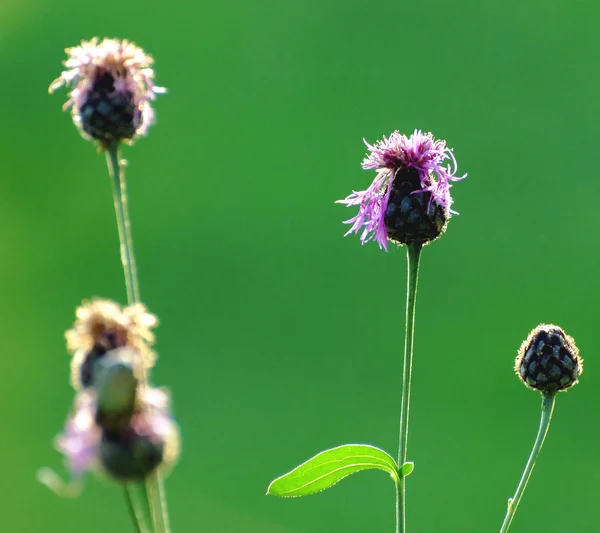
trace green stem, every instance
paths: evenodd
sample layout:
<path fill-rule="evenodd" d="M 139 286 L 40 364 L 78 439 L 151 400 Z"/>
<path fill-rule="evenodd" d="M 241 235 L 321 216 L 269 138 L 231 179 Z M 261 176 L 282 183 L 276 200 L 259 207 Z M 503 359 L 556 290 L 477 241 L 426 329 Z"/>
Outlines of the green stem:
<path fill-rule="evenodd" d="M 396 480 L 395 486 L 396 492 L 396 531 L 399 532 L 404 531 L 405 526 L 404 507 L 404 478 L 400 477 L 400 478 Z"/>
<path fill-rule="evenodd" d="M 407 454 L 409 410 L 414 337 L 415 310 L 419 265 L 422 247 L 421 243 L 412 243 L 407 245 L 407 261 L 408 265 L 407 286 L 406 321 L 406 325 L 402 382 L 402 392 L 398 460 L 399 469 L 406 462 Z M 396 504 L 396 533 L 402 533 L 406 532 L 406 505 L 405 484 L 406 478 L 401 477 L 398 481 Z"/>
<path fill-rule="evenodd" d="M 118 229 L 120 244 L 121 259 L 124 272 L 128 303 L 130 304 L 139 302 L 139 287 L 136 263 L 133 248 L 133 243 L 131 231 L 131 225 L 129 216 L 125 176 L 123 167 L 120 161 L 119 148 L 118 143 L 110 143 L 106 150 L 107 163 L 111 179 L 113 193 L 113 197 Z"/>
<path fill-rule="evenodd" d="M 531 475 L 547 434 L 554 408 L 556 394 L 550 394 L 542 393 L 542 406 L 540 424 L 534 445 L 519 483 L 515 494 L 513 498 L 509 499 L 507 513 L 501 528 L 500 533 L 504 533 L 508 532 L 510 526 Z"/>
<path fill-rule="evenodd" d="M 143 515 L 140 511 L 140 506 L 136 500 L 135 494 L 133 488 L 130 484 L 126 484 L 123 486 L 127 507 L 134 526 L 137 533 L 148 533 L 149 531 Z"/>
<path fill-rule="evenodd" d="M 113 196 L 120 243 L 121 259 L 125 277 L 128 305 L 139 303 L 140 299 L 138 275 L 134 253 L 128 205 L 126 183 L 124 170 L 120 160 L 119 143 L 111 143 L 106 146 L 106 155 L 108 168 L 112 184 Z M 144 501 L 142 505 L 138 505 L 137 501 L 128 491 L 128 500 L 134 508 L 138 526 L 143 531 L 143 524 L 140 524 L 139 517 L 146 517 L 149 513 L 154 533 L 170 533 L 168 513 L 164 491 L 164 482 L 160 473 L 156 472 L 147 478 L 141 496 Z"/>

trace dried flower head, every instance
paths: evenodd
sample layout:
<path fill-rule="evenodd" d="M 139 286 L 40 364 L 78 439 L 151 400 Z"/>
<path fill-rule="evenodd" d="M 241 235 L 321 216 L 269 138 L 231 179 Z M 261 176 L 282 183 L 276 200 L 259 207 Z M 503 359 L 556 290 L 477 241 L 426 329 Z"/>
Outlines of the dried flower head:
<path fill-rule="evenodd" d="M 578 376 L 583 372 L 583 361 L 573 338 L 569 336 L 558 326 L 542 324 L 536 327 L 522 344 L 519 350 L 515 363 L 515 371 L 526 386 L 550 394 L 570 388 L 578 382 Z"/>
<path fill-rule="evenodd" d="M 388 239 L 401 244 L 414 242 L 424 244 L 433 240 L 443 233 L 450 213 L 455 213 L 451 208 L 450 182 L 462 179 L 467 175 L 456 177 L 457 165 L 452 150 L 447 147 L 445 141 L 435 139 L 432 134 L 415 130 L 410 137 L 395 132 L 372 145 L 365 142 L 370 152 L 361 164 L 364 169 L 377 169 L 377 176 L 367 190 L 354 192 L 344 199 L 337 202 L 350 206 L 359 205 L 358 215 L 344 222 L 353 225 L 346 234 L 357 233 L 362 227 L 361 240 L 363 244 L 375 238 L 381 248 L 387 249 Z M 442 165 L 447 159 L 448 165 Z"/>
<path fill-rule="evenodd" d="M 155 99 L 157 94 L 164 93 L 165 89 L 154 85 L 153 58 L 128 40 L 106 39 L 99 42 L 97 37 L 89 41 L 82 41 L 80 45 L 66 50 L 68 58 L 64 63 L 66 70 L 49 86 L 49 93 L 65 85 L 73 87 L 63 109 L 71 109 L 74 122 L 84 137 L 96 139 L 105 145 L 112 142 L 133 141 L 136 136 L 146 135 L 150 126 L 154 121 L 154 114 L 150 101 Z"/>
<path fill-rule="evenodd" d="M 71 382 L 75 389 L 92 385 L 94 362 L 111 350 L 124 347 L 128 347 L 138 352 L 145 368 L 152 368 L 157 355 L 149 348 L 154 342 L 154 336 L 151 331 L 158 323 L 157 318 L 148 312 L 143 304 L 136 304 L 123 308 L 114 302 L 103 299 L 94 299 L 90 301 L 84 301 L 76 312 L 76 320 L 73 328 L 66 332 L 67 346 L 68 351 L 73 354 L 71 369 Z"/>

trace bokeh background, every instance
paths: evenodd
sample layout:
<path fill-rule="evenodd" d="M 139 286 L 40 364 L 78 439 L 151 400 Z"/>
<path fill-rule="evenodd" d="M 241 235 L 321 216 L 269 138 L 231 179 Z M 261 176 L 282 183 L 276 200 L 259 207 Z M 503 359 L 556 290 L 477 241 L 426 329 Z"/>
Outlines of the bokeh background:
<path fill-rule="evenodd" d="M 342 222 L 355 212 L 333 202 L 369 184 L 375 174 L 361 170 L 365 138 L 372 141 L 397 129 L 409 133 L 418 127 L 447 140 L 468 178 L 453 188 L 457 211 L 445 236 L 424 251 L 419 292 L 409 455 L 416 465 L 407 490 L 410 533 L 498 531 L 538 428 L 540 398 L 512 374 L 513 359 L 522 340 L 540 321 L 557 323 L 576 339 L 587 365 L 579 386 L 559 397 L 550 433 L 512 532 L 597 532 L 600 491 L 600 370 L 597 360 L 600 251 L 598 169 L 600 46 L 597 36 L 600 4 L 573 0 L 381 2 L 318 0 L 126 1 L 2 0 L 0 7 L 0 58 L 3 76 L 0 105 L 0 330 L 2 334 L 0 413 L 0 530 L 14 533 L 131 531 L 119 489 L 88 476 L 84 493 L 76 501 L 59 498 L 35 480 L 36 469 L 48 465 L 64 473 L 61 457 L 51 446 L 72 403 L 63 333 L 72 324 L 75 308 L 84 297 L 125 298 L 109 182 L 103 158 L 79 136 L 62 107 L 67 92 L 47 96 L 47 85 L 60 74 L 64 48 L 95 36 L 129 37 L 156 57 L 157 82 L 170 90 L 156 102 L 158 120 L 149 137 L 126 149 L 132 217 L 144 301 L 161 319 L 154 383 L 170 387 L 184 439 L 182 459 L 167 483 L 174 532 L 251 533 L 387 533 L 394 529 L 394 489 L 383 472 L 360 473 L 322 494 L 297 501 L 265 497 L 268 482 L 322 449 L 349 442 L 373 443 L 396 454 L 406 273 L 404 250 L 380 251 L 374 243 L 362 248 L 356 235 L 345 238 Z"/>

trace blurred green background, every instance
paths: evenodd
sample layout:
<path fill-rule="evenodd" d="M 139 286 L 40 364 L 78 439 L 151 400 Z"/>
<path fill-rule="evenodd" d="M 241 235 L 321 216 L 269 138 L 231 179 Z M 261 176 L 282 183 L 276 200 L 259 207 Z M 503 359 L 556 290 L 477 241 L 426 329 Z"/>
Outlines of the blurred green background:
<path fill-rule="evenodd" d="M 373 443 L 396 454 L 404 315 L 405 251 L 381 252 L 374 243 L 362 248 L 356 236 L 344 238 L 342 221 L 356 212 L 333 202 L 370 183 L 375 173 L 362 171 L 363 138 L 373 141 L 398 129 L 409 134 L 418 127 L 448 141 L 468 179 L 453 187 L 456 211 L 446 235 L 424 252 L 418 304 L 409 458 L 417 464 L 408 486 L 409 532 L 497 532 L 535 437 L 541 400 L 512 374 L 513 359 L 522 340 L 540 321 L 557 323 L 576 339 L 587 365 L 579 386 L 559 397 L 550 434 L 511 532 L 597 532 L 600 489 L 600 372 L 596 360 L 600 253 L 598 249 L 598 157 L 600 46 L 597 36 L 600 4 L 573 0 L 381 2 L 317 0 L 130 1 L 2 0 L 0 7 L 0 54 L 3 71 L 0 137 L 0 320 L 2 324 L 0 480 L 1 530 L 14 533 L 131 531 L 119 489 L 89 475 L 83 495 L 76 501 L 61 499 L 35 481 L 35 471 L 45 465 L 63 472 L 61 456 L 51 447 L 72 402 L 63 332 L 70 327 L 81 298 L 96 296 L 125 300 L 108 178 L 103 158 L 77 134 L 68 114 L 60 112 L 67 92 L 47 96 L 47 85 L 60 74 L 64 48 L 96 35 L 131 39 L 156 57 L 157 82 L 170 90 L 156 102 L 158 121 L 148 137 L 126 151 L 134 234 L 144 300 L 161 321 L 154 383 L 170 387 L 184 439 L 182 458 L 167 483 L 174 532 L 251 533 L 392 533 L 394 526 L 394 489 L 383 472 L 360 473 L 321 495 L 299 500 L 281 500 L 264 496 L 270 481 L 322 449 L 349 442 Z"/>

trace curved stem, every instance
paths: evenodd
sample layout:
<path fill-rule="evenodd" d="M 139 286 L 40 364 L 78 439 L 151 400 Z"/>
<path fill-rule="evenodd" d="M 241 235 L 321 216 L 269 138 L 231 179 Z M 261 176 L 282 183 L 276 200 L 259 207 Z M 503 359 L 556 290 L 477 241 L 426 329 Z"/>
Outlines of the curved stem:
<path fill-rule="evenodd" d="M 548 394 L 542 393 L 542 408 L 540 424 L 534 445 L 521 478 L 514 496 L 509 499 L 507 513 L 501 528 L 500 533 L 505 533 L 508 531 L 512 521 L 532 473 L 535 463 L 540 452 L 547 434 L 554 408 L 556 394 Z"/>
<path fill-rule="evenodd" d="M 409 411 L 412 366 L 414 339 L 415 309 L 419 267 L 422 244 L 418 243 L 407 244 L 407 261 L 408 265 L 407 286 L 406 321 L 406 328 L 404 350 L 404 358 L 402 380 L 402 392 L 398 460 L 399 469 L 406 462 L 407 454 Z M 401 477 L 398 482 L 396 504 L 396 533 L 402 533 L 406 531 L 405 478 Z"/>
<path fill-rule="evenodd" d="M 112 184 L 113 196 L 120 242 L 121 260 L 124 271 L 128 305 L 139 303 L 140 299 L 139 283 L 138 279 L 129 214 L 125 173 L 120 160 L 119 143 L 111 143 L 106 146 L 106 155 L 108 168 Z M 135 499 L 131 497 L 130 489 L 126 489 L 129 504 L 134 507 L 135 515 L 138 519 L 138 526 L 143 532 L 143 527 L 138 518 L 149 513 L 154 533 L 170 533 L 168 513 L 164 491 L 164 483 L 161 474 L 156 471 L 146 479 L 142 496 L 145 501 L 142 505 L 138 505 Z"/>

